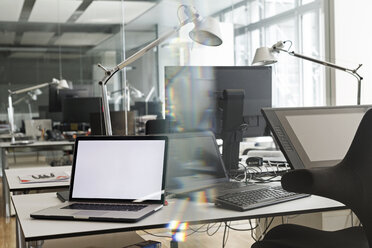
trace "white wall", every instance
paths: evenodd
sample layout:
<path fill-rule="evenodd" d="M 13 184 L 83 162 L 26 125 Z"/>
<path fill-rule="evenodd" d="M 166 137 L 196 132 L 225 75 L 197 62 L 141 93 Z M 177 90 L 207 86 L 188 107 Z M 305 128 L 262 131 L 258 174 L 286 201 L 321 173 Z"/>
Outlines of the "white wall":
<path fill-rule="evenodd" d="M 372 22 L 372 1 L 368 0 L 340 1 L 334 1 L 335 9 L 335 52 L 336 64 L 352 69 L 355 69 L 360 64 L 364 64 L 359 71 L 360 75 L 364 77 L 362 84 L 362 89 L 361 104 L 372 104 L 372 98 L 372 34 L 370 25 Z M 336 71 L 336 105 L 345 105 L 356 104 L 357 86 L 357 80 L 353 76 L 341 71 Z"/>

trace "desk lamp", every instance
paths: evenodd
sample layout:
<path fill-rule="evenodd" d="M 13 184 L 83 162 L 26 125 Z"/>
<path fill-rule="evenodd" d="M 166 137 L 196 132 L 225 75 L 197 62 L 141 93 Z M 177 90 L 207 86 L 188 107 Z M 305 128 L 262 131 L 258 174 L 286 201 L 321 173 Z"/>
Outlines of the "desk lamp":
<path fill-rule="evenodd" d="M 253 60 L 252 65 L 266 65 L 273 64 L 277 62 L 277 60 L 274 55 L 275 53 L 284 52 L 290 55 L 303 59 L 325 66 L 344 71 L 354 76 L 358 81 L 357 104 L 360 105 L 361 93 L 361 82 L 363 77 L 359 75 L 357 71 L 362 65 L 360 63 L 356 69 L 351 69 L 347 68 L 328 62 L 316 59 L 300 54 L 296 53 L 293 51 L 288 51 L 291 47 L 292 43 L 291 41 L 279 41 L 278 42 L 271 47 L 272 48 L 266 47 L 261 47 L 257 49 Z M 291 44 L 288 49 L 284 49 L 284 45 L 288 42 Z"/>
<path fill-rule="evenodd" d="M 69 87 L 66 80 L 61 80 L 53 79 L 52 82 L 48 82 L 44 83 L 34 86 L 14 91 L 8 90 L 9 94 L 8 99 L 8 116 L 10 127 L 11 140 L 11 144 L 15 144 L 15 132 L 14 115 L 14 111 L 13 107 L 12 96 L 24 93 L 29 93 L 31 92 L 30 96 L 34 99 L 38 93 L 37 90 L 41 88 L 46 87 L 50 85 L 57 85 L 57 88 L 61 89 L 65 88 L 69 88 Z"/>
<path fill-rule="evenodd" d="M 32 111 L 31 104 L 30 100 L 35 101 L 36 101 L 38 96 L 42 94 L 42 91 L 39 89 L 38 89 L 31 91 L 27 92 L 27 95 L 22 97 L 17 100 L 13 102 L 13 106 L 14 106 L 24 101 L 28 106 L 29 113 L 30 117 L 31 120 L 32 118 Z"/>
<path fill-rule="evenodd" d="M 200 15 L 194 7 L 186 5 L 182 5 L 178 8 L 178 12 L 179 25 L 175 28 L 149 44 L 116 66 L 112 69 L 107 69 L 100 64 L 97 65 L 104 70 L 105 74 L 104 78 L 98 83 L 101 85 L 102 95 L 103 108 L 106 132 L 106 135 L 112 135 L 112 131 L 109 106 L 107 95 L 107 87 L 106 85 L 112 76 L 116 73 L 132 63 L 141 57 L 147 52 L 161 43 L 176 33 L 184 26 L 189 23 L 194 23 L 195 27 L 189 34 L 190 38 L 199 43 L 204 45 L 211 46 L 218 46 L 222 44 L 222 42 L 218 23 L 216 20 L 209 17 L 203 18 Z M 180 13 L 180 9 L 183 9 L 185 18 L 181 20 Z"/>

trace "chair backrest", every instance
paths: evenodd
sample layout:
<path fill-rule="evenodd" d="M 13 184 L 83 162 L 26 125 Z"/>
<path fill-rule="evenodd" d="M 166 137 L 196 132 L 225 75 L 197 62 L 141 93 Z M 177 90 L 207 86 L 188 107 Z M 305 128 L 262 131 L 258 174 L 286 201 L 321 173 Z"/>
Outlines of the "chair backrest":
<path fill-rule="evenodd" d="M 351 209 L 358 217 L 361 221 L 369 242 L 369 246 L 372 247 L 372 108 L 365 113 L 365 114 L 358 128 L 351 145 L 347 153 L 342 161 L 336 165 L 332 167 L 305 169 L 291 171 L 283 176 L 282 181 L 282 187 L 290 191 L 313 194 L 327 197 L 341 202 Z"/>

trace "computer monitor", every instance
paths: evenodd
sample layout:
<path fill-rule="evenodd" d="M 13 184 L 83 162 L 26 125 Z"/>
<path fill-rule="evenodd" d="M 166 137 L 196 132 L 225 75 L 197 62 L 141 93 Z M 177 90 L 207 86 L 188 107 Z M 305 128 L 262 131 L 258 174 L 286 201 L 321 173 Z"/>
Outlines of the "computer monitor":
<path fill-rule="evenodd" d="M 153 101 L 146 102 L 142 101 L 136 101 L 134 104 L 134 106 L 131 106 L 131 110 L 133 110 L 137 111 L 138 116 L 151 115 L 156 115 L 159 117 L 163 116 L 162 115 L 162 104 L 161 102 Z"/>
<path fill-rule="evenodd" d="M 97 113 L 102 111 L 102 106 L 101 97 L 83 97 L 81 98 L 66 98 L 62 100 L 62 107 L 63 121 L 67 123 L 90 123 L 90 113 Z"/>
<path fill-rule="evenodd" d="M 350 146 L 360 122 L 366 111 L 372 107 L 371 105 L 358 105 L 360 106 L 316 107 L 288 108 L 265 108 L 262 110 L 271 130 L 287 160 L 294 169 L 308 168 L 330 166 L 334 166 L 343 159 Z"/>
<path fill-rule="evenodd" d="M 63 99 L 69 98 L 88 97 L 89 93 L 87 89 L 59 89 L 54 85 L 50 85 L 49 88 L 49 112 L 61 112 L 62 110 L 62 103 Z"/>
<path fill-rule="evenodd" d="M 266 107 L 271 107 L 272 101 L 272 71 L 271 67 L 256 66 L 217 66 L 213 67 L 209 66 L 169 66 L 165 68 L 165 80 L 166 118 L 171 119 L 172 127 L 176 131 L 212 130 L 218 138 L 222 131 L 220 100 L 225 89 L 244 90 L 244 94 L 242 124 L 246 124 L 247 128 L 243 132 L 243 137 L 252 137 L 263 136 L 265 132 L 266 123 L 261 113 L 261 108 Z"/>

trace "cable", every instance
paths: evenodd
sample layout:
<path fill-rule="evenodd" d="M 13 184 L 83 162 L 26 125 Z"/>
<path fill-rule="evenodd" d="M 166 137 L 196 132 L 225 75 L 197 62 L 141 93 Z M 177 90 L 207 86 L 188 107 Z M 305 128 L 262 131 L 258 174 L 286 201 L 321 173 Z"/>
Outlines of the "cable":
<path fill-rule="evenodd" d="M 296 214 L 298 215 L 287 216 L 287 220 L 297 218 L 299 215 L 300 217 L 300 214 Z"/>
<path fill-rule="evenodd" d="M 171 236 L 167 235 L 159 235 L 151 233 L 145 230 L 141 230 L 144 232 L 149 235 L 156 237 L 163 238 L 173 238 Z"/>
<path fill-rule="evenodd" d="M 193 231 L 192 232 L 188 234 L 186 234 L 186 237 L 188 237 L 194 234 L 199 232 L 200 233 L 207 232 L 208 229 L 202 231 L 198 231 L 202 228 L 207 224 L 205 224 L 201 226 L 196 229 L 194 229 L 190 227 L 188 228 Z M 172 236 L 166 235 L 160 235 L 151 233 L 145 230 L 141 230 L 144 232 L 149 235 L 156 237 L 163 238 L 172 238 Z"/>
<path fill-rule="evenodd" d="M 270 227 L 274 219 L 274 217 L 272 217 L 271 220 L 268 225 L 266 225 L 266 227 L 264 231 L 263 231 L 258 239 L 258 241 L 262 240 L 262 239 L 266 234 Z M 267 223 L 267 217 L 265 220 L 266 224 Z"/>
<path fill-rule="evenodd" d="M 212 227 L 213 228 L 214 225 L 216 225 L 216 223 L 213 223 L 211 227 L 208 226 L 211 224 L 208 224 L 207 231 L 208 232 L 206 232 L 208 236 L 212 236 L 216 234 L 220 228 L 222 224 L 220 221 L 218 228 L 217 226 L 217 228 L 213 233 L 209 233 L 209 231 Z"/>
<path fill-rule="evenodd" d="M 257 242 L 258 241 L 254 236 L 253 231 L 254 229 L 251 230 L 251 236 L 253 240 Z M 256 224 L 257 225 L 255 229 L 257 228 L 260 228 L 261 229 L 259 224 L 257 224 L 261 221 L 260 220 L 259 218 Z M 250 219 L 249 218 L 249 223 L 252 229 L 252 225 L 252 224 Z"/>
<path fill-rule="evenodd" d="M 227 226 L 228 228 L 235 231 L 251 231 L 257 228 L 258 226 L 258 225 L 257 223 L 255 227 L 252 227 L 252 225 L 250 222 L 251 227 L 250 228 L 246 228 L 242 229 L 231 227 L 228 223 Z"/>
<path fill-rule="evenodd" d="M 206 224 L 203 225 L 194 230 L 193 228 L 189 226 L 189 229 L 193 231 L 193 232 L 186 235 L 187 237 L 192 235 L 196 233 L 202 233 L 207 231 L 208 229 L 202 231 L 198 231 L 206 225 Z"/>
<path fill-rule="evenodd" d="M 229 230 L 227 222 L 224 222 L 225 224 L 223 236 L 222 247 L 223 248 L 226 246 L 228 240 L 229 234 Z"/>

